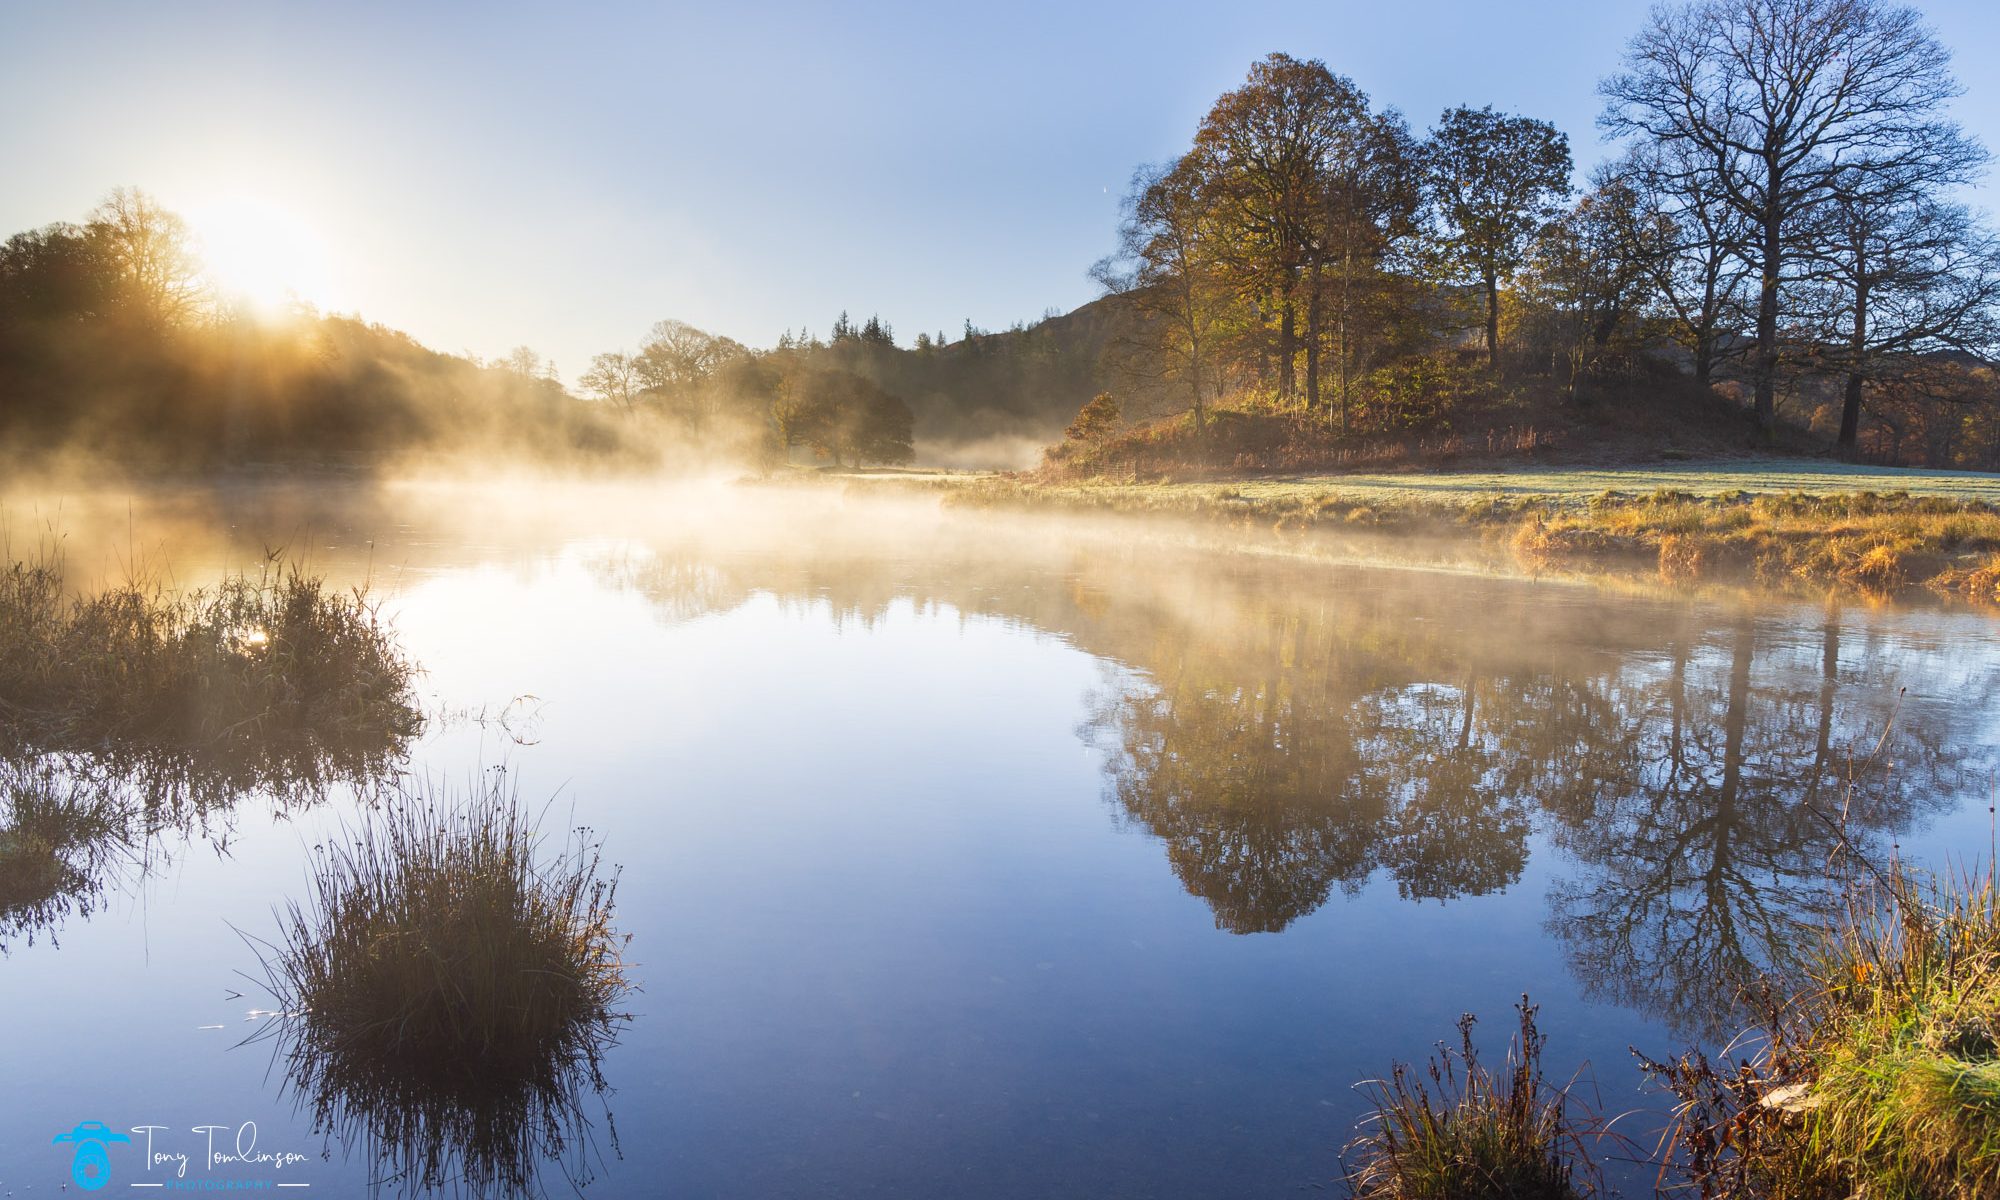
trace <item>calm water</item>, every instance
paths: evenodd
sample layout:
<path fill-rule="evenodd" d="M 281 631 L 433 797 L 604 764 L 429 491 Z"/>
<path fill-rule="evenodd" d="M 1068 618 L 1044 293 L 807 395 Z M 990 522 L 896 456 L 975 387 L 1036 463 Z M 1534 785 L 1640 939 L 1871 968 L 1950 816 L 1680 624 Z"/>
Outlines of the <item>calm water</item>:
<path fill-rule="evenodd" d="M 497 769 L 562 823 L 589 825 L 623 872 L 617 905 L 639 989 L 594 1116 L 587 1196 L 1262 1196 L 1330 1184 L 1362 1103 L 1354 1084 L 1425 1052 L 1471 1010 L 1497 1054 L 1522 991 L 1539 1001 L 1554 1075 L 1588 1061 L 1611 1110 L 1648 1106 L 1626 1047 L 1661 1053 L 1732 1030 L 1726 980 L 1785 957 L 1823 904 L 1836 813 L 1869 851 L 1933 863 L 1988 853 L 2000 624 L 1978 614 L 1626 594 L 1566 584 L 1227 555 L 1121 528 L 997 522 L 827 495 L 583 488 L 549 491 L 425 488 L 6 498 L 5 529 L 17 553 L 53 524 L 81 580 L 150 562 L 192 585 L 283 543 L 346 583 L 369 579 L 423 676 L 432 729 L 410 749 L 408 772 L 459 784 Z M 55 1193 L 69 1162 L 49 1138 L 81 1121 L 162 1126 L 159 1149 L 200 1154 L 198 1126 L 255 1123 L 257 1150 L 310 1155 L 282 1172 L 189 1166 L 187 1178 L 280 1178 L 329 1196 L 361 1193 L 373 1162 L 366 1146 L 316 1134 L 249 1013 L 269 1005 L 249 938 L 275 934 L 274 907 L 302 895 L 308 850 L 354 819 L 354 799 L 340 790 L 317 803 L 253 794 L 199 822 L 159 820 L 138 861 L 80 862 L 64 904 L 0 913 L 0 1192 Z M 114 1187 L 172 1177 L 114 1145 Z"/>

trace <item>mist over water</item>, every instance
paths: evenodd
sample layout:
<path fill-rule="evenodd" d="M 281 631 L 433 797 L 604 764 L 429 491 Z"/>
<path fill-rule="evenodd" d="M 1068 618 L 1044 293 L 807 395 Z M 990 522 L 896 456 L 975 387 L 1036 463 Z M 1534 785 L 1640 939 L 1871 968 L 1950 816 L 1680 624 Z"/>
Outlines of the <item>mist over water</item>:
<path fill-rule="evenodd" d="M 1553 1071 L 1588 1061 L 1612 1111 L 1650 1106 L 1626 1047 L 1660 1054 L 1735 1032 L 1734 981 L 1786 968 L 1827 905 L 1834 813 L 1862 852 L 1932 865 L 1988 854 L 2000 643 L 1988 618 L 1939 610 L 1615 593 L 1578 585 L 1216 552 L 1189 538 L 1132 527 L 941 512 L 932 501 L 714 482 L 670 487 L 443 483 L 7 495 L 4 528 L 15 555 L 54 535 L 80 588 L 144 566 L 194 588 L 282 546 L 342 586 L 367 584 L 423 673 L 417 689 L 433 719 L 398 770 L 458 781 L 497 772 L 561 823 L 588 825 L 622 869 L 617 922 L 632 937 L 633 1019 L 609 1054 L 588 1196 L 1267 1194 L 1331 1181 L 1362 1104 L 1352 1085 L 1424 1053 L 1470 1010 L 1496 1045 L 1521 992 L 1542 1003 Z M 276 907 L 300 894 L 311 850 L 353 822 L 363 801 L 345 784 L 320 797 L 260 794 L 136 831 L 138 853 L 71 859 L 87 887 L 70 906 L 0 912 L 0 1019 L 22 1046 L 0 1104 L 0 1182 L 44 1182 L 48 1123 L 258 1124 L 260 1145 L 312 1151 L 296 1178 L 339 1196 L 369 1177 L 365 1148 L 317 1137 L 262 1046 L 237 1047 L 269 1000 L 247 982 Z"/>

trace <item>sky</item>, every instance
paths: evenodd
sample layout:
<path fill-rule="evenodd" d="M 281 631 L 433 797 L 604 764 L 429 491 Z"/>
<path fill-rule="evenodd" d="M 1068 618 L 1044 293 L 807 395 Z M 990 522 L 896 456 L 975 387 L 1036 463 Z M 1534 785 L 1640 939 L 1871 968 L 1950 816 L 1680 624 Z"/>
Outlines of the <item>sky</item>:
<path fill-rule="evenodd" d="M 905 345 L 919 332 L 1004 327 L 1093 299 L 1088 266 L 1113 247 L 1119 199 L 1135 166 L 1181 153 L 1205 109 L 1267 52 L 1319 58 L 1423 130 L 1449 105 L 1482 103 L 1552 121 L 1569 134 L 1581 172 L 1603 156 L 1595 87 L 1645 17 L 1645 0 L 1520 4 L 1459 0 L 1269 3 L 754 4 L 256 3 L 0 0 L 0 235 L 86 214 L 114 185 L 138 185 L 185 214 L 240 268 L 285 276 L 319 305 L 405 330 L 436 349 L 495 357 L 523 343 L 550 357 L 572 382 L 597 351 L 634 348 L 654 321 L 673 317 L 758 347 L 803 326 L 823 337 L 839 312 L 882 315 Z M 2000 6 L 1984 0 L 1923 3 L 1969 90 L 1955 110 L 1969 130 L 2000 148 Z"/>

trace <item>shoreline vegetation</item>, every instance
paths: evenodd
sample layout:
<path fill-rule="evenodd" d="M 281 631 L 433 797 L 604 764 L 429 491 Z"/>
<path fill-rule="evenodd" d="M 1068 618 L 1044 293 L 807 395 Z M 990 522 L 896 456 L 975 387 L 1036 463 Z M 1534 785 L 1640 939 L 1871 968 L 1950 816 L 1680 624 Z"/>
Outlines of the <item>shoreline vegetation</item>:
<path fill-rule="evenodd" d="M 1854 1197 L 1971 1200 L 2000 1192 L 2000 889 L 1990 863 L 1986 871 L 1921 881 L 1896 868 L 1866 868 L 1847 884 L 1845 913 L 1823 930 L 1805 975 L 1788 986 L 1766 982 L 1759 1022 L 1716 1058 L 1694 1048 L 1664 1062 L 1633 1051 L 1657 1089 L 1673 1100 L 1669 1123 L 1649 1149 L 1602 1116 L 1584 1073 L 1554 1084 L 1541 1071 L 1545 1042 L 1526 996 L 1502 1073 L 1480 1065 L 1468 1013 L 1459 1024 L 1461 1049 L 1441 1047 L 1424 1072 L 1397 1063 L 1388 1079 L 1363 1083 L 1375 1106 L 1345 1150 L 1348 1191 L 1361 1200 L 1574 1200 L 1607 1195 L 1598 1163 L 1617 1156 L 1658 1168 L 1657 1190 L 1714 1200 L 1850 1200 Z"/>
<path fill-rule="evenodd" d="M 1387 535 L 1412 542 L 1455 541 L 1479 551 L 1494 565 L 1602 576 L 1652 577 L 1674 585 L 1744 582 L 1775 591 L 1839 590 L 1867 597 L 1933 596 L 2000 605 L 2000 478 L 1966 473 L 1863 469 L 1814 461 L 1759 461 L 1636 468 L 1566 468 L 1458 473 L 1325 475 L 1148 481 L 1055 478 L 1047 473 L 989 474 L 915 473 L 847 476 L 851 486 L 898 486 L 936 491 L 947 508 L 1174 520 L 1282 540 L 1330 533 Z"/>
<path fill-rule="evenodd" d="M 60 551 L 45 547 L 33 557 L 0 566 L 0 751 L 10 754 L 92 754 L 139 759 L 182 758 L 281 787 L 323 774 L 298 764 L 325 759 L 337 766 L 358 766 L 395 753 L 423 724 L 412 689 L 417 671 L 366 594 L 336 592 L 300 565 L 269 554 L 260 574 L 228 573 L 210 587 L 180 592 L 160 578 L 137 576 L 86 594 L 68 586 Z"/>

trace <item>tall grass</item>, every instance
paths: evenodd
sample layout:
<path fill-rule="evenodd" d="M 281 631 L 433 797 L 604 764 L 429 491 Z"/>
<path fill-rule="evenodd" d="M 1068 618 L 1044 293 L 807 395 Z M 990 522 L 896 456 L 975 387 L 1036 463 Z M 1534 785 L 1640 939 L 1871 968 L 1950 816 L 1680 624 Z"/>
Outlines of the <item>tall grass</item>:
<path fill-rule="evenodd" d="M 1852 883 L 1846 914 L 1823 937 L 1805 988 L 1785 1002 L 1770 1004 L 1756 1053 L 1718 1067 L 1700 1054 L 1671 1063 L 1643 1061 L 1677 1098 L 1676 1121 L 1663 1155 L 1689 1190 L 1707 1199 L 1842 1200 L 1854 1196 L 1932 1200 L 1971 1200 L 2000 1195 L 2000 888 L 1990 865 L 1983 871 L 1919 883 L 1897 868 Z"/>
<path fill-rule="evenodd" d="M 270 555 L 259 575 L 231 574 L 212 587 L 182 594 L 155 580 L 136 579 L 86 596 L 67 589 L 60 554 L 45 548 L 32 559 L 12 561 L 0 574 L 0 753 L 99 753 L 159 765 L 164 776 L 198 767 L 227 774 L 231 788 L 274 787 L 371 772 L 418 730 L 422 719 L 413 702 L 414 665 L 397 647 L 375 604 L 363 592 L 336 593 L 299 566 Z"/>
<path fill-rule="evenodd" d="M 1595 1117 L 1583 1112 L 1566 1087 L 1550 1084 L 1540 1069 L 1544 1038 L 1535 1024 L 1536 1008 L 1524 996 L 1517 1007 L 1519 1024 L 1503 1069 L 1496 1072 L 1481 1062 L 1473 1037 L 1474 1018 L 1469 1014 L 1459 1021 L 1460 1048 L 1441 1046 L 1422 1073 L 1399 1062 L 1389 1078 L 1369 1085 L 1375 1110 L 1349 1148 L 1348 1187 L 1359 1200 L 1574 1200 L 1596 1192 L 1597 1174 L 1587 1144 L 1612 1135 Z"/>
<path fill-rule="evenodd" d="M 401 792 L 370 815 L 344 840 L 315 852 L 308 900 L 283 912 L 281 937 L 264 958 L 271 988 L 294 1017 L 280 1029 L 291 1079 L 323 1130 L 372 1143 L 385 1177 L 419 1189 L 455 1180 L 479 1193 L 520 1191 L 532 1186 L 538 1167 L 589 1133 L 581 1098 L 605 1088 L 598 1062 L 624 1019 L 615 1009 L 629 990 L 612 921 L 616 879 L 600 873 L 598 851 L 578 833 L 552 854 L 510 791 L 493 782 L 466 799 L 427 789 Z"/>

